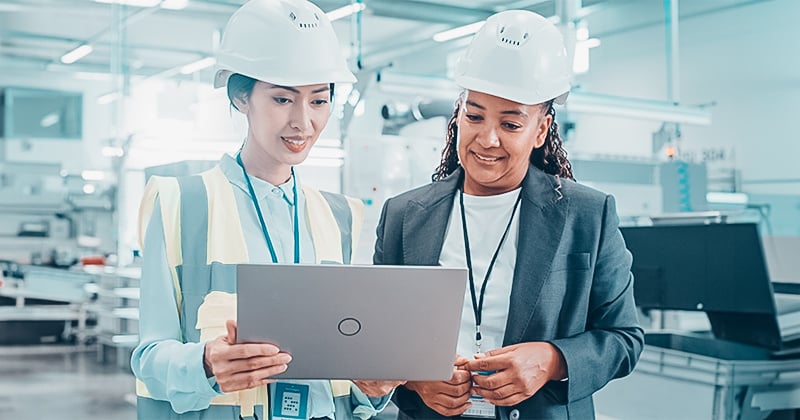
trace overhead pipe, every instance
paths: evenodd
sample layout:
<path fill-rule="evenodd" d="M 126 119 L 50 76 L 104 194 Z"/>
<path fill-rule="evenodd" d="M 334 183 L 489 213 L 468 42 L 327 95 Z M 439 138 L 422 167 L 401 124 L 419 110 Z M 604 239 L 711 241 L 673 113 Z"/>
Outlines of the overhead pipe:
<path fill-rule="evenodd" d="M 425 22 L 438 23 L 444 23 L 457 26 L 469 24 L 485 19 L 495 12 L 490 9 L 484 10 L 473 8 L 431 3 L 422 1 L 412 0 L 405 1 L 387 0 L 374 0 L 369 2 L 368 7 L 373 15 Z"/>
<path fill-rule="evenodd" d="M 706 107 L 680 105 L 669 101 L 650 100 L 591 93 L 577 90 L 571 92 L 565 107 L 569 112 L 579 112 L 599 114 L 629 118 L 697 125 L 711 125 L 711 113 Z M 452 80 L 439 76 L 401 73 L 397 72 L 384 72 L 378 85 L 381 91 L 391 94 L 396 93 L 401 94 L 410 90 L 422 93 L 425 99 L 419 102 L 434 101 L 443 101 L 449 104 L 451 112 L 453 104 L 461 90 Z M 413 104 L 406 104 L 404 108 L 409 108 Z"/>
<path fill-rule="evenodd" d="M 680 124 L 711 125 L 711 114 L 709 110 L 699 107 L 682 106 L 674 102 L 649 100 L 579 92 L 570 92 L 569 98 L 565 106 L 568 111 L 578 113 L 582 112 L 629 118 L 652 120 L 664 122 L 671 122 Z"/>
<path fill-rule="evenodd" d="M 54 42 L 61 42 L 71 44 L 79 44 L 87 41 L 71 37 L 60 36 L 39 34 L 30 32 L 14 31 L 6 31 L 0 30 L 0 38 L 5 39 L 14 38 L 22 40 Z M 206 55 L 207 52 L 196 50 L 184 49 L 159 45 L 128 44 L 129 49 L 152 51 L 191 55 Z M 92 45 L 112 48 L 112 43 L 108 41 L 103 41 L 97 40 L 92 42 Z"/>
<path fill-rule="evenodd" d="M 665 13 L 666 46 L 667 78 L 667 98 L 669 102 L 679 103 L 680 99 L 680 85 L 679 26 L 679 9 L 678 0 L 664 0 Z"/>
<path fill-rule="evenodd" d="M 567 51 L 568 62 L 570 63 L 570 70 L 572 69 L 574 60 L 577 41 L 577 32 L 578 14 L 582 7 L 582 0 L 556 0 L 555 5 L 555 12 L 559 22 L 558 25 L 564 39 L 565 46 Z"/>
<path fill-rule="evenodd" d="M 400 102 L 390 102 L 383 105 L 381 109 L 381 114 L 384 120 L 383 134 L 398 134 L 402 128 L 410 124 L 427 119 L 438 117 L 443 117 L 448 118 L 452 115 L 454 108 L 454 100 L 435 99 L 423 98 L 419 97 L 410 103 Z"/>
<path fill-rule="evenodd" d="M 454 101 L 450 100 L 436 99 L 418 98 L 409 104 L 400 102 L 390 102 L 382 106 L 381 110 L 381 114 L 384 120 L 406 120 L 410 122 L 420 121 L 426 119 L 442 116 L 448 117 L 452 115 L 454 108 Z"/>

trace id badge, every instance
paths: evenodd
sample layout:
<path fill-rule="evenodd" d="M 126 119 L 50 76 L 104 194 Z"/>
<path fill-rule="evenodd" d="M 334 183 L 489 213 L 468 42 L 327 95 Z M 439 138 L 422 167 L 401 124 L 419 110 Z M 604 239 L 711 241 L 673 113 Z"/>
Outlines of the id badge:
<path fill-rule="evenodd" d="M 480 396 L 476 395 L 472 395 L 470 398 L 471 406 L 466 412 L 462 414 L 462 417 L 477 418 L 495 418 L 495 406 Z M 480 371 L 475 373 L 479 375 L 487 376 L 496 373 L 496 371 Z"/>
<path fill-rule="evenodd" d="M 481 396 L 474 395 L 470 397 L 471 407 L 461 415 L 462 417 L 477 418 L 488 418 L 495 419 L 495 406 L 481 397 Z"/>
<path fill-rule="evenodd" d="M 309 396 L 309 386 L 304 384 L 278 382 L 273 385 L 274 393 L 272 397 L 272 414 L 271 418 L 274 420 L 288 420 L 307 419 Z"/>

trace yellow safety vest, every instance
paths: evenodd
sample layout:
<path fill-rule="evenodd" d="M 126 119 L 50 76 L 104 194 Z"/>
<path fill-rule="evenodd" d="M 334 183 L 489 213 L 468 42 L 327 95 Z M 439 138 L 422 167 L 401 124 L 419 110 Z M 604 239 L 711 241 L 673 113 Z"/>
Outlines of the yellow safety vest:
<path fill-rule="evenodd" d="M 249 257 L 235 200 L 232 185 L 219 166 L 199 174 L 205 187 L 208 208 L 207 263 L 236 264 L 249 262 Z M 316 262 L 349 262 L 351 256 L 343 252 L 343 242 L 349 236 L 351 242 L 347 243 L 350 253 L 356 248 L 363 221 L 364 205 L 360 200 L 344 196 L 349 209 L 351 223 L 349 235 L 343 235 L 331 206 L 322 193 L 317 190 L 303 186 L 306 204 L 306 215 L 314 246 Z M 140 246 L 144 245 L 144 237 L 156 200 L 160 199 L 160 204 L 167 258 L 170 268 L 179 314 L 182 303 L 182 295 L 177 268 L 183 264 L 181 237 L 181 189 L 177 178 L 152 176 L 146 187 L 139 211 L 139 236 Z M 200 330 L 200 342 L 211 340 L 226 333 L 225 320 L 236 318 L 236 295 L 218 291 L 210 291 L 198 311 L 197 323 L 194 327 Z M 212 405 L 239 405 L 243 416 L 252 416 L 256 405 L 262 405 L 267 411 L 269 395 L 266 385 L 260 387 L 218 396 L 211 400 Z M 351 381 L 332 380 L 331 385 L 334 398 L 349 396 Z M 140 397 L 151 398 L 144 383 L 137 379 L 136 390 Z"/>

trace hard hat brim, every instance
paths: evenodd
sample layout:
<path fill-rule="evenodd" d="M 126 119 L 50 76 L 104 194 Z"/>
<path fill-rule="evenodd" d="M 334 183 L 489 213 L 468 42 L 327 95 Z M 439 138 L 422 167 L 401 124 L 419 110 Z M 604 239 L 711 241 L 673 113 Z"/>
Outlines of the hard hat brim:
<path fill-rule="evenodd" d="M 254 79 L 278 85 L 287 86 L 303 86 L 328 83 L 337 83 L 354 84 L 357 80 L 354 74 L 347 70 L 342 70 L 330 75 L 332 80 L 300 79 L 281 79 L 261 80 L 261 78 L 242 73 L 243 74 Z M 231 75 L 237 73 L 226 69 L 219 69 L 215 74 L 213 85 L 214 89 L 225 87 Z"/>
<path fill-rule="evenodd" d="M 560 105 L 564 104 L 569 93 L 569 82 L 565 80 L 563 82 L 556 92 L 525 92 L 509 84 L 499 84 L 473 77 L 461 75 L 456 77 L 455 81 L 458 86 L 468 90 L 480 92 L 526 105 L 537 105 L 548 101 L 553 100 Z"/>
<path fill-rule="evenodd" d="M 228 80 L 233 73 L 228 70 L 221 69 L 216 72 L 213 82 L 213 88 L 217 89 L 226 86 Z"/>

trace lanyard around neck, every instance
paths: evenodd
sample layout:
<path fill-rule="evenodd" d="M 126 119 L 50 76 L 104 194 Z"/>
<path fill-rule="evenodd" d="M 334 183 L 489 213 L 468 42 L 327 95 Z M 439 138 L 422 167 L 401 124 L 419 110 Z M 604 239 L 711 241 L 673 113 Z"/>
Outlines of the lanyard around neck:
<path fill-rule="evenodd" d="M 245 169 L 240 152 L 236 157 L 237 162 L 242 169 L 243 174 L 247 184 L 251 199 L 255 209 L 268 249 L 271 258 L 273 263 L 279 263 L 277 255 L 258 202 L 258 198 L 255 193 L 251 180 Z M 298 209 L 299 205 L 298 201 L 297 184 L 294 173 L 293 166 L 291 170 L 293 201 L 293 208 L 294 223 L 293 227 L 294 245 L 294 263 L 299 265 L 300 259 L 299 221 Z"/>
<path fill-rule="evenodd" d="M 501 249 L 509 233 L 516 212 L 521 200 L 521 192 L 516 200 L 509 220 L 498 245 L 487 268 L 481 287 L 479 296 L 476 295 L 476 289 L 468 233 L 465 208 L 463 198 L 464 194 L 463 187 L 459 189 L 459 199 L 464 242 L 469 279 L 469 283 L 476 328 L 475 342 L 478 352 L 480 352 L 482 337 L 480 329 L 482 320 L 482 312 L 486 288 L 488 281 Z"/>

